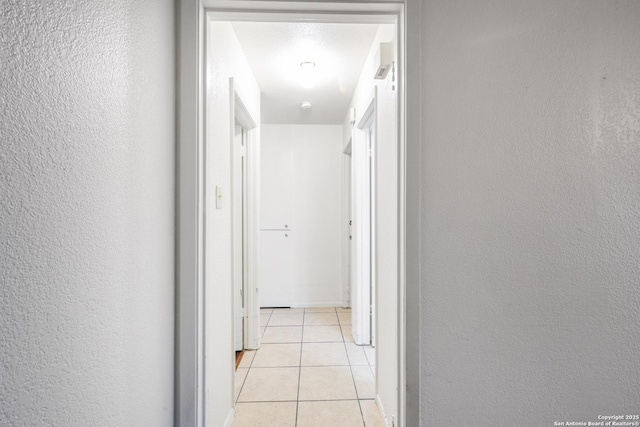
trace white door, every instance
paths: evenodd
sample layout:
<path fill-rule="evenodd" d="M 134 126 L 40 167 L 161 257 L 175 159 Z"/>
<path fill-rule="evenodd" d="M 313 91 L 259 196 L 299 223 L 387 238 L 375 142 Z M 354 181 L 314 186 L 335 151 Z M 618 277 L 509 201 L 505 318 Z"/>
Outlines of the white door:
<path fill-rule="evenodd" d="M 259 299 L 260 307 L 290 307 L 292 299 L 293 255 L 292 249 L 293 227 L 290 221 L 292 214 L 293 162 L 291 150 L 286 146 L 263 146 L 261 153 L 261 171 L 260 244 Z"/>

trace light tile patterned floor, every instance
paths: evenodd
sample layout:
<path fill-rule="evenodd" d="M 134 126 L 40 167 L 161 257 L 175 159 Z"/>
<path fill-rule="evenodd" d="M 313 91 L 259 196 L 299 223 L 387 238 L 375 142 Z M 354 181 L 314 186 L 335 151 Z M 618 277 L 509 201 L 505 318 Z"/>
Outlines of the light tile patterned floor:
<path fill-rule="evenodd" d="M 257 351 L 246 351 L 236 373 L 236 417 L 232 427 L 384 427 L 375 402 L 375 352 L 373 348 L 356 346 L 350 332 L 351 310 L 339 308 L 308 308 L 304 309 L 261 309 L 261 325 L 264 329 L 261 348 Z"/>

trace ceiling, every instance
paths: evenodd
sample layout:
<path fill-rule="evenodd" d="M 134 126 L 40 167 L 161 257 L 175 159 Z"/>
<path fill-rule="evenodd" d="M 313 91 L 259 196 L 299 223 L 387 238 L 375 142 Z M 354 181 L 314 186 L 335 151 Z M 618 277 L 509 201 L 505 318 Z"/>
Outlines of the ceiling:
<path fill-rule="evenodd" d="M 249 22 L 234 22 L 232 25 L 261 91 L 261 122 L 267 124 L 342 124 L 362 70 L 378 29 L 379 24 L 308 23 Z M 307 70 L 301 67 L 302 62 L 313 62 L 316 66 Z M 311 102 L 311 109 L 303 110 L 300 105 L 304 102 Z"/>

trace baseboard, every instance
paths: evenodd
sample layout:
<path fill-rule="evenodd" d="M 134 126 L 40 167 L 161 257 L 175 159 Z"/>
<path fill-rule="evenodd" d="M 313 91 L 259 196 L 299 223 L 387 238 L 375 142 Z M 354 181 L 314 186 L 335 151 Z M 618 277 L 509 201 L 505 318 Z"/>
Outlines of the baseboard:
<path fill-rule="evenodd" d="M 235 412 L 234 408 L 231 408 L 229 413 L 227 417 L 223 426 L 224 427 L 231 427 L 233 423 L 235 416 Z"/>
<path fill-rule="evenodd" d="M 395 420 L 393 420 L 389 419 L 380 399 L 380 395 L 376 395 L 375 401 L 376 403 L 381 416 L 385 427 L 396 427 L 395 422 Z"/>
<path fill-rule="evenodd" d="M 291 304 L 291 308 L 314 308 L 337 307 L 343 307 L 343 302 L 341 301 L 338 301 L 334 302 L 309 302 L 293 303 Z"/>

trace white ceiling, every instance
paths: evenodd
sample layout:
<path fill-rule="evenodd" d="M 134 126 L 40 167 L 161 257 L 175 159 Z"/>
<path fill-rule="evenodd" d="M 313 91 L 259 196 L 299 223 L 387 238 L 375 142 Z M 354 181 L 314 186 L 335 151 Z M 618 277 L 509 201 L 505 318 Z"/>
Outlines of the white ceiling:
<path fill-rule="evenodd" d="M 262 93 L 261 122 L 267 124 L 342 124 L 358 80 L 378 29 L 379 24 L 302 23 L 255 22 L 233 22 L 233 27 Z M 315 69 L 305 72 L 299 65 L 306 61 L 316 62 Z M 312 110 L 301 110 L 301 102 L 311 102 Z M 313 87 L 302 87 L 306 78 L 307 84 L 313 82 Z"/>

